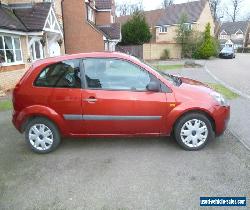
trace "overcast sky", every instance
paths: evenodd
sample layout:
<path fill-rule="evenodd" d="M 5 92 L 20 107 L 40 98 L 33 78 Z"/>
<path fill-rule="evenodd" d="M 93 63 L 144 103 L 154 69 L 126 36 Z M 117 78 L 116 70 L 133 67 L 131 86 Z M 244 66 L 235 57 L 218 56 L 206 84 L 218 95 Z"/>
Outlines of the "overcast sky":
<path fill-rule="evenodd" d="M 144 5 L 144 9 L 147 10 L 151 10 L 159 8 L 161 6 L 161 2 L 164 0 L 142 0 Z M 244 15 L 245 17 L 248 13 L 250 16 L 250 0 L 243 0 L 243 3 L 241 5 L 241 19 Z M 227 7 L 230 3 L 231 0 L 222 0 L 221 6 L 222 10 Z M 132 2 L 141 1 L 139 0 L 115 0 L 117 3 L 122 2 Z M 174 0 L 175 3 L 181 3 L 190 1 L 194 1 L 192 0 Z M 225 14 L 224 16 L 226 16 Z"/>

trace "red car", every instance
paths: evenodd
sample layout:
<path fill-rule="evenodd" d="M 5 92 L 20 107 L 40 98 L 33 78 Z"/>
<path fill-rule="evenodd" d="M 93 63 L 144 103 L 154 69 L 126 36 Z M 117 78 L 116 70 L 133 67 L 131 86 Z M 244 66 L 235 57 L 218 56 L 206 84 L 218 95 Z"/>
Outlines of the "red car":
<path fill-rule="evenodd" d="M 20 132 L 25 132 L 26 141 L 32 150 L 38 153 L 47 153 L 56 149 L 60 143 L 61 137 L 87 137 L 134 136 L 169 136 L 173 134 L 178 143 L 186 150 L 198 150 L 202 148 L 216 135 L 222 134 L 226 127 L 230 114 L 230 107 L 221 95 L 199 82 L 192 80 L 178 77 L 155 70 L 150 66 L 131 56 L 119 53 L 89 53 L 83 54 L 69 55 L 41 60 L 34 63 L 16 86 L 13 93 L 13 123 Z"/>

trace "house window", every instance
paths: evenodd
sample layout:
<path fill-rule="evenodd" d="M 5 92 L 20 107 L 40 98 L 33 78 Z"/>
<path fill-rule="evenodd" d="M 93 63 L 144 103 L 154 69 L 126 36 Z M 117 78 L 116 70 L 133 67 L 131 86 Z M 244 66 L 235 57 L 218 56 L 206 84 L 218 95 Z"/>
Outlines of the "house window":
<path fill-rule="evenodd" d="M 89 6 L 87 6 L 87 17 L 88 21 L 90 21 L 94 23 L 95 22 L 95 18 L 94 9 Z"/>
<path fill-rule="evenodd" d="M 9 36 L 0 36 L 0 63 L 7 64 L 11 64 L 22 63 L 23 59 L 22 60 L 21 44 L 20 39 L 19 37 Z"/>
<path fill-rule="evenodd" d="M 190 30 L 192 30 L 192 24 L 190 23 L 186 23 L 184 24 L 185 28 L 185 29 Z"/>
<path fill-rule="evenodd" d="M 114 23 L 115 22 L 115 18 L 111 13 L 111 23 Z"/>
<path fill-rule="evenodd" d="M 166 33 L 167 31 L 167 27 L 165 26 L 161 26 L 159 32 L 162 33 Z"/>
<path fill-rule="evenodd" d="M 220 35 L 220 39 L 228 39 L 228 35 Z"/>
<path fill-rule="evenodd" d="M 236 34 L 236 38 L 239 39 L 243 39 L 243 32 L 240 30 L 239 30 L 234 34 Z"/>

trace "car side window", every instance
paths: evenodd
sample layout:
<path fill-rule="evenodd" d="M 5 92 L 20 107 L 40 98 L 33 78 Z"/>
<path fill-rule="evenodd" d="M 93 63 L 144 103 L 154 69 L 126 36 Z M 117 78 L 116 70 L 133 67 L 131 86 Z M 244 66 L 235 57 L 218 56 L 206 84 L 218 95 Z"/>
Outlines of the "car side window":
<path fill-rule="evenodd" d="M 35 86 L 42 87 L 48 87 L 69 88 L 81 88 L 80 63 L 80 59 L 75 59 L 77 60 L 69 60 L 60 62 L 47 67 L 41 72 L 35 82 Z"/>
<path fill-rule="evenodd" d="M 89 58 L 89 59 L 84 60 L 84 65 L 87 87 L 91 89 L 119 90 L 145 91 L 147 91 L 147 86 L 152 80 L 157 79 L 152 75 L 148 72 L 133 64 L 127 61 L 116 59 Z"/>

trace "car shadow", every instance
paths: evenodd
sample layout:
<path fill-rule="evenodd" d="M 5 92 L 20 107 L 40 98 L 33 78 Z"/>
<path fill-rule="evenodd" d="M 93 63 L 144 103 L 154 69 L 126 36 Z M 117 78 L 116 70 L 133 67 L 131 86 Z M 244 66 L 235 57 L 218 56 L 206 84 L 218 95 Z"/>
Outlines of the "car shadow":
<path fill-rule="evenodd" d="M 82 148 L 86 149 L 95 147 L 98 148 L 108 147 L 113 148 L 117 147 L 130 148 L 136 148 L 157 147 L 166 147 L 170 149 L 178 149 L 180 148 L 175 140 L 171 137 L 110 137 L 94 138 L 89 137 L 85 138 L 63 138 L 60 147 L 60 149 L 64 150 L 65 149 L 82 149 Z"/>

